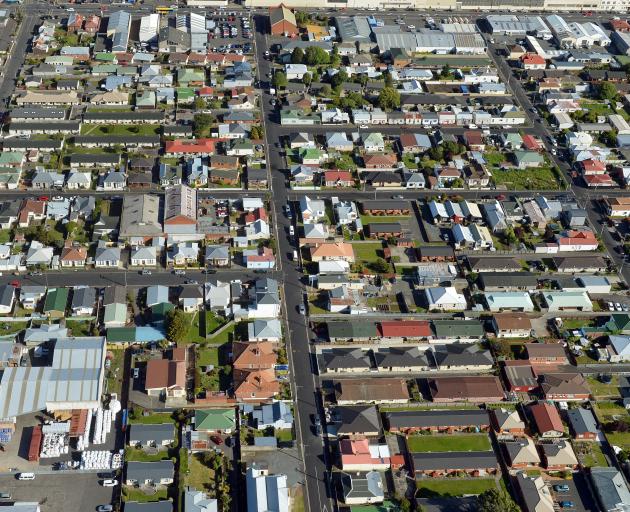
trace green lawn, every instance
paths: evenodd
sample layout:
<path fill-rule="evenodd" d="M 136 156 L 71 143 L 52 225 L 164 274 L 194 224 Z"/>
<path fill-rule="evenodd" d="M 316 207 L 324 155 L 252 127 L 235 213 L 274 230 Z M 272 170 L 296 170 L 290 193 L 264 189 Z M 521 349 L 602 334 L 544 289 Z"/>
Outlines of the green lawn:
<path fill-rule="evenodd" d="M 618 390 L 619 381 L 618 376 L 614 375 L 613 374 L 611 383 L 609 384 L 602 383 L 597 377 L 590 376 L 586 377 L 587 382 L 592 393 L 595 398 L 615 398 L 619 397 L 619 388 Z"/>
<path fill-rule="evenodd" d="M 207 334 L 212 333 L 227 322 L 223 317 L 221 317 L 210 311 L 207 311 L 205 319 L 205 333 Z"/>
<path fill-rule="evenodd" d="M 376 242 L 372 243 L 368 242 L 369 243 L 354 243 L 352 244 L 356 261 L 357 260 L 366 263 L 374 262 L 378 258 L 383 256 L 383 247 L 380 242 Z"/>
<path fill-rule="evenodd" d="M 598 466 L 605 467 L 608 465 L 598 442 L 574 442 L 573 446 L 577 456 L 582 465 L 588 467 Z"/>
<path fill-rule="evenodd" d="M 494 183 L 498 186 L 504 186 L 509 190 L 557 190 L 560 188 L 558 179 L 553 171 L 547 167 L 542 167 L 537 169 L 533 169 L 523 170 L 515 168 L 511 169 L 504 169 L 492 168 L 492 174 Z"/>
<path fill-rule="evenodd" d="M 403 222 L 410 219 L 411 217 L 410 215 L 388 216 L 390 215 L 384 216 L 360 215 L 361 221 L 364 226 L 369 223 L 374 223 L 397 222 Z"/>
<path fill-rule="evenodd" d="M 614 433 L 607 433 L 606 436 L 607 439 L 610 444 L 619 447 L 626 452 L 630 450 L 630 432 L 616 432 Z"/>
<path fill-rule="evenodd" d="M 486 434 L 456 434 L 452 435 L 424 435 L 410 436 L 407 441 L 410 452 L 436 452 L 459 451 L 482 451 L 491 449 L 490 440 Z"/>
<path fill-rule="evenodd" d="M 27 322 L 0 322 L 0 336 L 6 336 L 13 335 L 23 330 L 27 327 Z"/>
<path fill-rule="evenodd" d="M 130 447 L 125 448 L 125 461 L 150 462 L 159 461 L 165 459 L 169 459 L 167 450 L 161 450 L 157 453 L 151 454 L 147 453 L 141 449 Z"/>
<path fill-rule="evenodd" d="M 488 165 L 493 166 L 500 166 L 503 162 L 507 160 L 507 156 L 502 153 L 498 151 L 487 151 L 483 153 L 483 157 Z"/>
<path fill-rule="evenodd" d="M 567 330 L 573 330 L 591 326 L 595 323 L 592 319 L 584 318 L 567 318 L 562 320 L 563 328 Z"/>
<path fill-rule="evenodd" d="M 158 424 L 169 423 L 174 422 L 169 413 L 153 413 L 147 416 L 143 416 L 141 412 L 139 412 L 133 416 L 129 415 L 129 424 Z"/>
<path fill-rule="evenodd" d="M 293 434 L 291 429 L 280 429 L 275 431 L 275 436 L 278 440 L 280 442 L 291 442 L 293 439 Z"/>
<path fill-rule="evenodd" d="M 200 366 L 214 365 L 215 367 L 219 365 L 219 349 L 216 347 L 199 347 L 197 354 L 197 365 Z"/>
<path fill-rule="evenodd" d="M 83 336 L 90 336 L 91 332 L 91 321 L 66 320 L 66 326 L 71 332 L 72 336 L 78 337 Z"/>
<path fill-rule="evenodd" d="M 208 343 L 217 345 L 221 345 L 233 340 L 232 339 L 232 335 L 235 331 L 237 327 L 237 324 L 233 323 L 232 324 L 216 336 L 207 339 Z"/>
<path fill-rule="evenodd" d="M 142 502 L 153 502 L 157 501 L 166 500 L 168 496 L 168 489 L 166 488 L 159 489 L 156 493 L 151 495 L 145 494 L 142 490 L 128 487 L 125 487 L 123 491 L 123 496 L 125 497 L 125 501 Z"/>
<path fill-rule="evenodd" d="M 116 393 L 120 394 L 122 387 L 122 380 L 124 368 L 124 356 L 125 352 L 124 349 L 118 349 L 107 352 L 112 354 L 111 365 L 106 374 L 107 390 L 108 393 Z"/>
<path fill-rule="evenodd" d="M 200 454 L 192 454 L 188 461 L 189 474 L 185 477 L 186 485 L 193 487 L 202 492 L 208 492 L 212 490 L 214 485 L 214 473 L 213 469 L 208 467 L 201 463 L 199 459 Z M 214 494 L 210 493 L 212 497 Z"/>
<path fill-rule="evenodd" d="M 190 326 L 185 336 L 184 340 L 182 340 L 185 344 L 192 343 L 201 343 L 206 341 L 204 334 L 204 326 L 200 324 L 200 315 L 199 311 L 194 313 L 187 313 L 186 315 L 189 322 Z"/>
<path fill-rule="evenodd" d="M 417 497 L 426 498 L 453 497 L 472 494 L 480 494 L 487 490 L 497 488 L 496 482 L 494 478 L 476 478 L 458 479 L 454 478 L 438 479 L 433 478 L 431 479 L 416 480 L 416 485 L 418 492 Z"/>

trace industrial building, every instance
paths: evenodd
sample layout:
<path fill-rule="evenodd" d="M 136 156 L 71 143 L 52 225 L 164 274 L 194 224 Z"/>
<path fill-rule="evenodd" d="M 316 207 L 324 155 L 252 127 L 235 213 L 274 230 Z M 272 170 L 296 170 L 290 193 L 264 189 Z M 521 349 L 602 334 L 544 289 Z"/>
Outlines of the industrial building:
<path fill-rule="evenodd" d="M 107 36 L 111 38 L 112 46 L 112 52 L 123 52 L 127 51 L 128 45 L 131 22 L 131 13 L 122 10 L 112 13 L 108 20 L 107 31 Z"/>
<path fill-rule="evenodd" d="M 139 41 L 142 43 L 153 43 L 157 41 L 159 29 L 160 21 L 160 17 L 158 13 L 154 13 L 142 17 L 140 21 L 139 36 Z"/>

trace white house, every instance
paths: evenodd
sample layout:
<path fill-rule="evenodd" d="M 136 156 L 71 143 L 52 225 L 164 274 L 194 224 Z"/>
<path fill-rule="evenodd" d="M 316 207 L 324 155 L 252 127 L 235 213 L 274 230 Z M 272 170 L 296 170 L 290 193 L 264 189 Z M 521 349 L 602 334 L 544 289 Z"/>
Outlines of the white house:
<path fill-rule="evenodd" d="M 429 311 L 437 310 L 440 311 L 463 311 L 467 309 L 467 304 L 465 296 L 457 291 L 454 287 L 437 287 L 433 288 L 428 288 L 424 290 L 425 296 L 428 306 Z"/>
<path fill-rule="evenodd" d="M 316 223 L 326 217 L 326 212 L 325 201 L 320 199 L 312 199 L 307 196 L 302 196 L 300 199 L 300 209 L 303 221 L 305 224 L 310 223 Z"/>
<path fill-rule="evenodd" d="M 307 65 L 301 64 L 294 64 L 290 63 L 285 65 L 285 73 L 288 80 L 301 80 L 308 71 Z"/>

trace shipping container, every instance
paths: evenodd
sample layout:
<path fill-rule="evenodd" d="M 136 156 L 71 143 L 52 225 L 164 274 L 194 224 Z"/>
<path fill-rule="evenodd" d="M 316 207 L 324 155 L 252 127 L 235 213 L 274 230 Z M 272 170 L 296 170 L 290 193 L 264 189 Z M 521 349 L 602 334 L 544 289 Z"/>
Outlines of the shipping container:
<path fill-rule="evenodd" d="M 42 429 L 39 425 L 34 427 L 31 438 L 28 453 L 28 460 L 32 462 L 35 461 L 39 461 L 41 444 L 42 442 Z"/>

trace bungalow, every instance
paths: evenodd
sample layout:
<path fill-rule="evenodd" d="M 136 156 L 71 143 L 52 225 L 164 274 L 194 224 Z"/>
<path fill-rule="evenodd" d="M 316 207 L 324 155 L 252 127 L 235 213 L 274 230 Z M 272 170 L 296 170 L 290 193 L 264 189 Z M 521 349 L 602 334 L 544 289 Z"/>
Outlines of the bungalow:
<path fill-rule="evenodd" d="M 340 440 L 339 445 L 341 464 L 341 469 L 352 471 L 388 470 L 391 464 L 390 451 L 387 444 L 374 443 L 364 438 L 362 439 L 344 439 Z"/>
<path fill-rule="evenodd" d="M 173 423 L 163 423 L 161 424 L 135 424 L 129 427 L 129 445 L 144 448 L 155 448 L 164 447 L 172 444 L 175 440 L 175 429 Z"/>
<path fill-rule="evenodd" d="M 511 469 L 522 469 L 530 467 L 536 467 L 540 465 L 541 460 L 536 448 L 536 446 L 531 438 L 526 438 L 522 439 L 518 439 L 501 443 L 501 447 L 505 456 L 506 462 Z"/>
<path fill-rule="evenodd" d="M 71 268 L 80 267 L 84 267 L 88 256 L 86 247 L 81 246 L 77 246 L 71 245 L 63 248 L 59 260 L 62 267 Z"/>
<path fill-rule="evenodd" d="M 590 396 L 590 391 L 583 376 L 578 373 L 547 373 L 542 375 L 541 380 L 541 388 L 545 399 L 550 400 L 588 400 Z"/>
<path fill-rule="evenodd" d="M 437 287 L 433 288 L 428 288 L 424 289 L 424 293 L 426 302 L 430 311 L 438 310 L 439 311 L 463 311 L 467 309 L 467 302 L 465 296 L 457 291 L 454 287 Z"/>
<path fill-rule="evenodd" d="M 73 296 L 71 304 L 71 309 L 74 316 L 85 316 L 92 315 L 93 313 L 96 301 L 96 291 L 94 288 L 86 287 L 76 287 L 73 292 Z"/>
<path fill-rule="evenodd" d="M 417 453 L 411 453 L 411 465 L 414 472 L 418 475 L 424 475 L 428 477 L 439 477 L 464 473 L 471 477 L 478 477 L 496 474 L 498 470 L 498 463 L 494 451 L 445 452 Z"/>
<path fill-rule="evenodd" d="M 332 261 L 339 260 L 354 263 L 355 259 L 353 247 L 352 245 L 344 242 L 336 242 L 332 243 L 323 243 L 310 248 L 310 255 L 311 261 L 316 262 L 334 260 Z"/>
<path fill-rule="evenodd" d="M 530 336 L 532 331 L 531 320 L 527 316 L 516 313 L 502 313 L 493 315 L 492 320 L 492 326 L 497 337 L 516 338 L 525 338 Z"/>
<path fill-rule="evenodd" d="M 593 306 L 586 291 L 547 291 L 540 294 L 549 312 L 564 311 L 568 311 L 575 310 L 589 312 L 593 311 Z"/>
<path fill-rule="evenodd" d="M 419 432 L 446 433 L 480 431 L 485 432 L 489 430 L 490 423 L 487 411 L 477 409 L 445 410 L 391 411 L 384 414 L 385 422 L 391 432 L 409 434 Z"/>
<path fill-rule="evenodd" d="M 512 292 L 506 291 L 502 292 L 497 292 L 484 293 L 484 298 L 487 307 L 490 311 L 497 312 L 507 310 L 527 312 L 531 312 L 534 311 L 534 305 L 528 292 Z"/>
<path fill-rule="evenodd" d="M 139 462 L 131 461 L 127 462 L 125 484 L 131 486 L 137 485 L 146 486 L 167 486 L 174 482 L 174 463 L 170 460 L 161 460 L 154 462 Z"/>
<path fill-rule="evenodd" d="M 521 418 L 517 410 L 508 410 L 501 408 L 492 409 L 490 413 L 491 422 L 494 430 L 499 436 L 524 436 L 526 427 L 525 423 Z"/>
<path fill-rule="evenodd" d="M 333 170 L 328 170 L 323 173 L 322 181 L 324 186 L 329 187 L 350 187 L 354 186 L 354 179 L 349 171 Z"/>
<path fill-rule="evenodd" d="M 469 377 L 444 377 L 428 379 L 427 384 L 432 400 L 437 403 L 470 402 L 485 403 L 502 402 L 505 398 L 505 394 L 497 376 L 471 376 Z"/>
<path fill-rule="evenodd" d="M 530 364 L 535 366 L 542 365 L 551 365 L 555 366 L 569 364 L 569 362 L 564 348 L 561 344 L 552 342 L 548 343 L 526 343 L 525 347 Z"/>
<path fill-rule="evenodd" d="M 567 440 L 562 440 L 551 443 L 543 443 L 540 445 L 542 454 L 543 466 L 549 471 L 560 471 L 571 470 L 578 466 L 578 460 L 569 441 Z"/>

